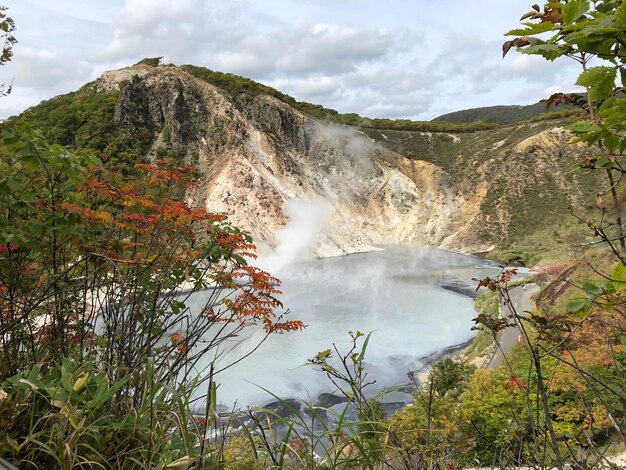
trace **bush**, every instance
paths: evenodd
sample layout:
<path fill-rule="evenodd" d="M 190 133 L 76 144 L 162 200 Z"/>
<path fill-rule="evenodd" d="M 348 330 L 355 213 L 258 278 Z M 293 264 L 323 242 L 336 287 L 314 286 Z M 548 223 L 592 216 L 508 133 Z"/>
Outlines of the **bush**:
<path fill-rule="evenodd" d="M 255 252 L 249 236 L 227 222 L 226 216 L 192 208 L 178 200 L 194 182 L 189 169 L 156 162 L 154 166 L 137 165 L 138 179 L 104 169 L 96 159 L 76 155 L 57 145 L 49 145 L 42 136 L 25 125 L 0 130 L 0 273 L 0 334 L 4 340 L 0 361 L 0 380 L 5 383 L 8 446 L 4 451 L 44 466 L 92 466 L 112 456 L 131 466 L 151 461 L 154 455 L 171 465 L 183 451 L 183 458 L 198 458 L 190 452 L 199 435 L 190 436 L 188 396 L 201 384 L 195 381 L 197 373 L 212 381 L 220 370 L 198 371 L 195 364 L 211 350 L 216 354 L 223 342 L 254 326 L 265 328 L 267 334 L 302 329 L 302 323 L 277 317 L 279 280 L 247 264 Z M 212 291 L 200 312 L 192 312 L 185 302 L 190 293 L 210 287 Z M 177 409 L 176 422 L 165 416 Z M 120 467 L 108 459 L 104 468 Z"/>

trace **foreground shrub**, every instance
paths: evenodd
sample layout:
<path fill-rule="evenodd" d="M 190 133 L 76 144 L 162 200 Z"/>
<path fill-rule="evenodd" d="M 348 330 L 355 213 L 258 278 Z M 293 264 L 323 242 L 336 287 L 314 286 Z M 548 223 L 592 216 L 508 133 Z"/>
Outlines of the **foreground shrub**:
<path fill-rule="evenodd" d="M 200 458 L 200 436 L 187 410 L 176 406 L 175 390 L 168 394 L 164 388 L 150 400 L 144 400 L 142 407 L 136 408 L 129 401 L 112 406 L 117 392 L 124 386 L 125 381 L 109 384 L 106 374 L 98 371 L 98 367 L 90 363 L 79 365 L 66 358 L 63 362 L 48 369 L 36 366 L 26 373 L 9 378 L 0 389 L 0 408 L 2 415 L 0 430 L 0 455 L 10 461 L 17 462 L 24 468 L 164 468 L 177 460 L 191 462 Z M 124 414 L 112 413 L 112 409 L 124 409 Z"/>
<path fill-rule="evenodd" d="M 93 466 L 119 468 L 153 462 L 170 464 L 178 458 L 195 459 L 198 453 L 216 456 L 204 439 L 197 450 L 198 433 L 189 436 L 189 395 L 202 384 L 195 379 L 212 380 L 209 388 L 215 401 L 215 376 L 230 364 L 226 361 L 200 368 L 202 358 L 221 356 L 223 344 L 251 326 L 265 329 L 266 335 L 302 329 L 300 321 L 284 321 L 280 312 L 279 280 L 247 263 L 256 256 L 249 236 L 226 221 L 227 216 L 192 207 L 181 200 L 194 189 L 193 172 L 183 167 L 173 167 L 162 162 L 136 166 L 137 177 L 119 174 L 103 168 L 97 159 L 74 154 L 59 146 L 48 144 L 42 136 L 25 125 L 0 129 L 0 376 L 6 396 L 1 405 L 6 410 L 4 451 L 42 468 Z M 186 302 L 191 294 L 205 289 L 202 308 L 192 311 Z"/>

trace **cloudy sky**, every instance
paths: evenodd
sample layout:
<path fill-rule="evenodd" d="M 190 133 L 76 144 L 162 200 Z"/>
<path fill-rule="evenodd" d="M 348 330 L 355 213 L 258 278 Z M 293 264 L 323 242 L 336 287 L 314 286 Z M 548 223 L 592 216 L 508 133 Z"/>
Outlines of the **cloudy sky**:
<path fill-rule="evenodd" d="M 13 61 L 0 70 L 2 82 L 14 82 L 13 94 L 0 100 L 0 118 L 14 114 L 42 100 L 77 89 L 106 70 L 128 66 L 145 57 L 164 56 L 165 61 L 176 64 L 189 63 L 253 78 L 302 100 L 371 117 L 428 119 L 459 109 L 500 104 L 531 104 L 555 91 L 570 91 L 578 70 L 565 59 L 552 63 L 513 52 L 504 61 L 500 55 L 504 32 L 518 26 L 518 18 L 531 8 L 529 0 L 292 0 L 4 0 L 18 28 Z"/>

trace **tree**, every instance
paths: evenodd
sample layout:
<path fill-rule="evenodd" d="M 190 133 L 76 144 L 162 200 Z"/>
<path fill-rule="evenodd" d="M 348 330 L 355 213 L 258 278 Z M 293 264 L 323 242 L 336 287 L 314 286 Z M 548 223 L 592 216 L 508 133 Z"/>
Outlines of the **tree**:
<path fill-rule="evenodd" d="M 467 453 L 472 457 L 478 459 L 482 465 L 487 465 L 493 462 L 500 466 L 508 466 L 518 463 L 518 458 L 525 443 L 528 426 L 528 412 L 523 398 L 524 390 L 523 383 L 506 377 L 502 370 L 495 371 L 487 370 L 481 370 L 472 375 L 466 389 L 460 397 L 461 405 L 459 413 L 459 423 L 463 428 L 465 434 L 469 439 Z"/>
<path fill-rule="evenodd" d="M 8 8 L 4 6 L 0 5 L 0 39 L 3 43 L 0 55 L 0 66 L 10 61 L 13 55 L 12 49 L 17 40 L 13 35 L 16 28 L 13 19 L 7 16 L 6 12 Z M 12 84 L 2 84 L 0 87 L 0 96 L 6 96 L 11 92 Z"/>
<path fill-rule="evenodd" d="M 429 393 L 432 389 L 428 387 L 416 395 L 413 403 L 392 416 L 389 423 L 389 435 L 394 438 L 393 444 L 408 456 L 404 459 L 412 464 L 407 468 L 421 468 L 432 469 L 439 465 L 448 464 L 456 465 L 475 464 L 470 457 L 464 458 L 467 453 L 468 448 L 466 436 L 462 434 L 458 425 L 454 418 L 458 412 L 458 406 L 452 398 Z"/>
<path fill-rule="evenodd" d="M 43 360 L 56 361 L 70 355 L 98 357 L 100 365 L 114 383 L 131 373 L 132 377 L 119 393 L 140 401 L 148 362 L 154 363 L 156 372 L 149 380 L 186 383 L 199 372 L 193 368 L 201 358 L 249 326 L 260 324 L 268 334 L 303 328 L 302 322 L 277 319 L 276 309 L 282 306 L 277 297 L 279 280 L 247 263 L 255 256 L 250 237 L 226 221 L 226 216 L 192 208 L 179 200 L 193 183 L 188 168 L 167 166 L 161 162 L 137 166 L 140 178 L 123 177 L 101 167 L 97 159 L 80 157 L 59 146 L 48 144 L 39 133 L 22 126 L 1 131 L 0 228 L 0 333 L 3 342 L 2 361 L 6 368 L 0 374 L 4 378 Z M 207 289 L 205 305 L 200 312 L 191 311 L 185 302 L 191 292 Z"/>
<path fill-rule="evenodd" d="M 464 382 L 474 371 L 475 367 L 463 362 L 457 362 L 449 358 L 447 358 L 434 365 L 429 375 L 429 383 L 432 383 L 434 391 L 443 397 L 450 392 L 457 394 L 461 392 L 461 388 Z"/>
<path fill-rule="evenodd" d="M 604 0 L 591 2 L 587 0 L 559 0 L 555 2 L 546 3 L 542 9 L 537 5 L 521 17 L 523 28 L 511 30 L 507 34 L 516 38 L 503 44 L 503 55 L 515 46 L 519 52 L 541 56 L 551 61 L 564 56 L 572 59 L 582 66 L 576 84 L 587 89 L 586 97 L 557 93 L 545 101 L 547 105 L 566 103 L 581 107 L 588 113 L 588 119 L 575 124 L 569 128 L 582 141 L 599 148 L 599 154 L 588 157 L 579 164 L 584 171 L 600 169 L 606 172 L 614 210 L 616 235 L 607 234 L 603 222 L 593 227 L 597 235 L 606 240 L 613 248 L 614 241 L 619 241 L 619 247 L 622 252 L 626 251 L 626 241 L 621 216 L 621 209 L 616 187 L 615 174 L 619 175 L 620 182 L 626 171 L 621 163 L 626 149 L 626 103 L 619 97 L 626 85 L 626 4 L 621 0 Z M 616 87 L 616 80 L 620 82 L 620 86 Z"/>

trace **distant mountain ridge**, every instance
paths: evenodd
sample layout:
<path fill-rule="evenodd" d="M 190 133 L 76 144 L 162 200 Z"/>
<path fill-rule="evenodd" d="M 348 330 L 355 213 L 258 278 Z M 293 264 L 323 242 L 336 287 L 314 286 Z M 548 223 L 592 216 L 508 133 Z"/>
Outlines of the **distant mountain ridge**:
<path fill-rule="evenodd" d="M 435 118 L 430 122 L 470 123 L 478 121 L 502 125 L 510 125 L 522 121 L 530 120 L 549 112 L 560 112 L 572 110 L 575 108 L 566 105 L 562 105 L 556 108 L 547 109 L 545 104 L 539 102 L 531 105 L 500 105 L 467 109 L 448 113 Z"/>

